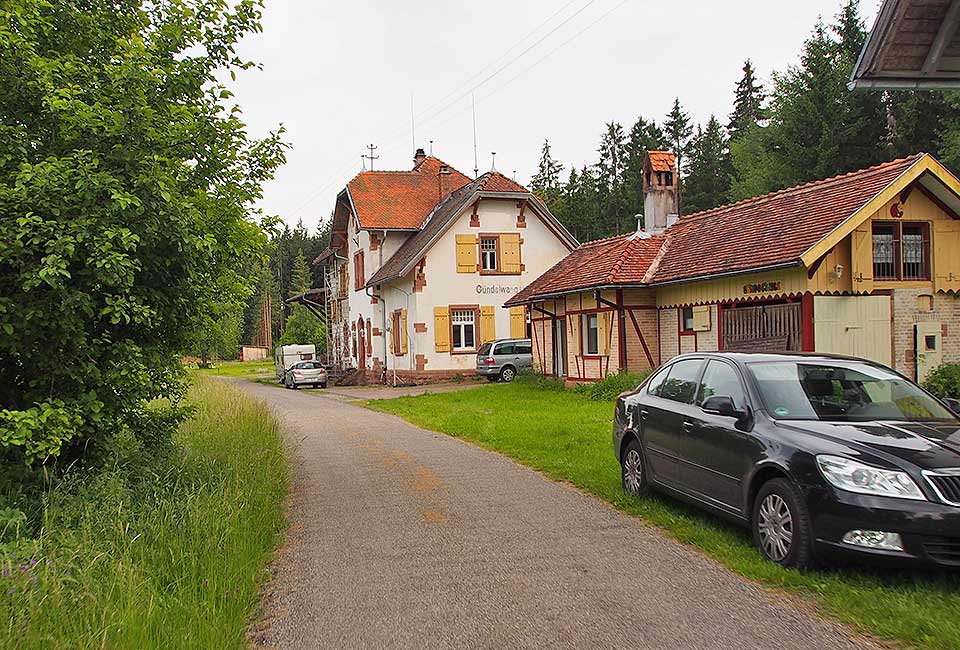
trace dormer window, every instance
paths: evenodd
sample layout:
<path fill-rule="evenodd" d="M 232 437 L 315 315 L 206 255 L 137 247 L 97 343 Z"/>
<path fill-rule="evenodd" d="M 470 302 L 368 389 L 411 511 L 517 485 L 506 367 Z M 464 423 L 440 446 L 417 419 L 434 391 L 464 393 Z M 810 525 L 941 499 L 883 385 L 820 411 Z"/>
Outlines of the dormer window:
<path fill-rule="evenodd" d="M 873 258 L 873 270 L 874 280 L 930 280 L 929 249 L 929 224 L 921 222 L 874 222 L 872 228 Z"/>

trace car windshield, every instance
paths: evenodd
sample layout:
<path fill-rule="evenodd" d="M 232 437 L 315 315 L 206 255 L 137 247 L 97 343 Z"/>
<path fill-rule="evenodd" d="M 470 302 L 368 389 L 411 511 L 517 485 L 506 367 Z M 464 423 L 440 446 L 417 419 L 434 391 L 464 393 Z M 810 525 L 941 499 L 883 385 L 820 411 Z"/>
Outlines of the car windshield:
<path fill-rule="evenodd" d="M 835 365 L 814 362 L 778 361 L 749 363 L 747 367 L 754 378 L 768 410 L 776 419 L 842 421 L 900 420 L 917 421 L 955 420 L 950 412 L 936 400 L 912 383 L 889 371 L 869 364 L 852 362 Z"/>

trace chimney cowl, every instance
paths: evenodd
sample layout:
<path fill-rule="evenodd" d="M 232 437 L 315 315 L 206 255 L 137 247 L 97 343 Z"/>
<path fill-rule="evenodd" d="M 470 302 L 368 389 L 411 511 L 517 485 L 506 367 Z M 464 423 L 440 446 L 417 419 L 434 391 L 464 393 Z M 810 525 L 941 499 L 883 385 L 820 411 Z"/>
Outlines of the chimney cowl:
<path fill-rule="evenodd" d="M 417 148 L 415 152 L 414 159 L 414 167 L 419 166 L 425 159 L 427 157 L 423 148 Z"/>

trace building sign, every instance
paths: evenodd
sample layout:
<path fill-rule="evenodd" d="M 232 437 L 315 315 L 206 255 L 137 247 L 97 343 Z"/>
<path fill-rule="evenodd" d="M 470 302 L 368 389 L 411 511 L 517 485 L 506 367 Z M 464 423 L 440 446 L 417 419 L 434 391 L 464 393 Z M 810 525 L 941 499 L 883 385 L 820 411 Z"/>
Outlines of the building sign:
<path fill-rule="evenodd" d="M 482 295 L 512 295 L 518 293 L 521 289 L 518 287 L 506 287 L 494 285 L 478 285 L 476 287 L 476 293 Z"/>
<path fill-rule="evenodd" d="M 776 293 L 781 291 L 781 281 L 763 281 L 765 282 L 752 283 L 743 285 L 743 291 L 744 295 L 758 294 L 763 293 Z"/>

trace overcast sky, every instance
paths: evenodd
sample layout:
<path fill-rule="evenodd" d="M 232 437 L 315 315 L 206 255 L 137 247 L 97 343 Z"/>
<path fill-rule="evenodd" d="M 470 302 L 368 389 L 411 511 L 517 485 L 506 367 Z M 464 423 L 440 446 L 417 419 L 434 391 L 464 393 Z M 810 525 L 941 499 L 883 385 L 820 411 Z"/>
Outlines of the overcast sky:
<path fill-rule="evenodd" d="M 474 164 L 470 90 L 475 96 L 480 174 L 491 168 L 491 152 L 496 151 L 496 169 L 526 184 L 535 171 L 544 139 L 549 139 L 555 156 L 566 166 L 593 163 L 605 123 L 616 119 L 627 129 L 639 115 L 661 121 L 677 95 L 695 122 L 704 122 L 714 112 L 725 122 L 744 60 L 751 57 L 762 79 L 797 62 L 800 49 L 819 16 L 832 21 L 843 0 L 772 1 L 768 0 L 522 0 L 420 0 L 417 4 L 387 0 L 266 0 L 262 32 L 242 41 L 241 53 L 264 66 L 240 74 L 233 88 L 253 134 L 260 135 L 282 123 L 291 146 L 287 163 L 267 187 L 261 208 L 294 225 L 300 218 L 312 229 L 331 212 L 336 194 L 361 167 L 367 144 L 377 144 L 375 169 L 407 169 L 412 165 L 411 96 L 414 105 L 416 146 L 433 149 L 435 155 L 472 177 Z M 861 11 L 870 28 L 879 4 L 878 0 L 861 0 Z"/>

